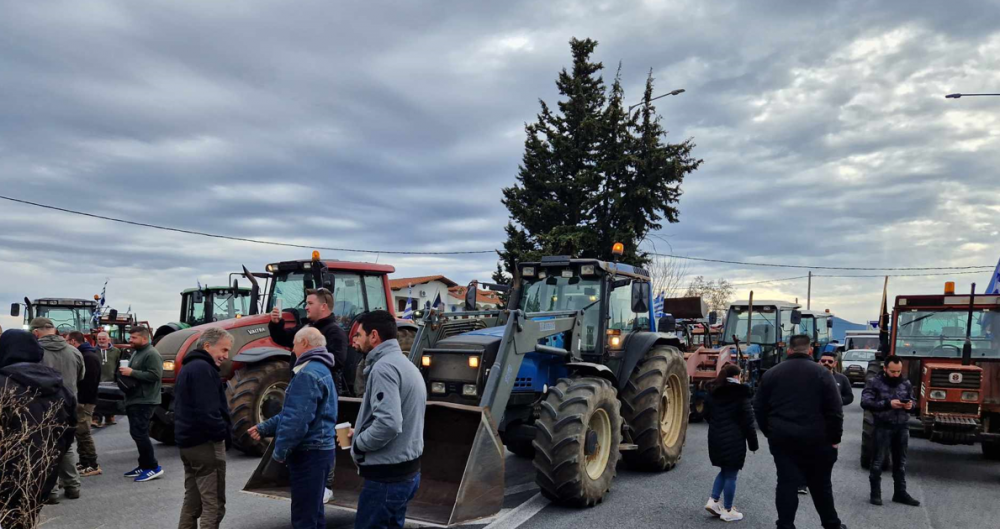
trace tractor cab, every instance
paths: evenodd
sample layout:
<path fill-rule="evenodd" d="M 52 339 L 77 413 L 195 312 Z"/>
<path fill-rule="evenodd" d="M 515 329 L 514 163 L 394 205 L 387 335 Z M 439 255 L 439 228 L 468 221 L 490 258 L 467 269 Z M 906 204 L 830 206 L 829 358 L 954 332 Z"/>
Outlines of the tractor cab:
<path fill-rule="evenodd" d="M 787 344 L 793 334 L 804 334 L 810 337 L 814 358 L 818 360 L 826 346 L 831 343 L 831 338 L 833 322 L 833 317 L 829 310 L 823 312 L 807 310 L 801 310 L 801 322 L 797 328 L 794 327 L 787 329 L 784 342 Z"/>
<path fill-rule="evenodd" d="M 181 293 L 181 303 L 180 322 L 189 326 L 201 325 L 206 323 L 243 317 L 249 315 L 250 299 L 250 289 L 236 286 L 218 286 L 187 289 Z"/>
<path fill-rule="evenodd" d="M 73 331 L 78 331 L 89 334 L 93 326 L 94 311 L 98 308 L 98 303 L 94 300 L 65 298 L 42 298 L 31 301 L 25 297 L 24 304 L 12 303 L 10 315 L 14 317 L 21 316 L 23 306 L 23 329 L 28 329 L 29 322 L 35 317 L 43 317 L 51 319 L 56 327 L 58 333 L 62 334 Z"/>
<path fill-rule="evenodd" d="M 765 300 L 756 300 L 751 303 L 747 301 L 739 301 L 731 304 L 728 310 L 721 341 L 722 347 L 739 344 L 751 362 L 757 362 L 762 371 L 774 366 L 784 358 L 786 351 L 786 336 L 800 333 L 803 322 L 811 329 L 815 320 L 803 320 L 798 304 L 783 301 Z"/>

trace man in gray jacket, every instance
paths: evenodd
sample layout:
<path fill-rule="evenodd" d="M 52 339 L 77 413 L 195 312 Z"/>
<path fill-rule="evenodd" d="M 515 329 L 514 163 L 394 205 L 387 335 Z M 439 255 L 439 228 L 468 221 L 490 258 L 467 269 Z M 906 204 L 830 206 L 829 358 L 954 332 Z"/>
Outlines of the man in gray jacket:
<path fill-rule="evenodd" d="M 78 394 L 78 382 L 84 379 L 85 371 L 84 360 L 81 353 L 57 333 L 55 325 L 50 318 L 38 317 L 31 320 L 28 327 L 38 340 L 43 350 L 42 364 L 59 372 L 67 389 L 75 396 Z M 64 490 L 67 499 L 76 499 L 80 497 L 81 480 L 77 466 L 77 453 L 72 443 L 59 462 L 58 469 L 59 478 L 46 503 L 59 504 L 58 495 L 60 485 Z"/>
<path fill-rule="evenodd" d="M 395 319 L 386 310 L 368 312 L 360 318 L 358 329 L 353 339 L 356 349 L 366 355 L 365 373 L 367 382 L 357 420 L 356 430 L 352 430 L 352 456 L 365 483 L 359 499 L 355 528 L 403 528 L 408 502 L 416 495 L 420 480 L 420 460 L 423 450 L 423 433 L 426 402 L 426 387 L 419 370 L 404 356 L 396 339 L 397 331 Z"/>

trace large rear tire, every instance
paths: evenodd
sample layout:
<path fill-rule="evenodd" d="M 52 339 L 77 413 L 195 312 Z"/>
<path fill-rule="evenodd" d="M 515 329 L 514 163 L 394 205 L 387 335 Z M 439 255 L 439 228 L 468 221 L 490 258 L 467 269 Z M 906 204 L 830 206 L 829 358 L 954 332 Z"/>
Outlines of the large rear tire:
<path fill-rule="evenodd" d="M 601 502 L 609 490 L 616 473 L 616 467 L 620 458 L 621 428 L 622 422 L 617 392 L 607 380 L 595 377 L 561 378 L 556 385 L 549 388 L 548 396 L 541 404 L 540 418 L 536 422 L 535 455 L 536 481 L 545 497 L 554 502 L 577 507 L 592 506 Z"/>
<path fill-rule="evenodd" d="M 637 450 L 625 452 L 624 459 L 630 469 L 645 471 L 664 471 L 672 469 L 680 461 L 688 427 L 690 407 L 690 395 L 687 372 L 683 356 L 674 346 L 660 345 L 650 349 L 633 371 L 622 393 L 622 405 L 623 415 L 632 432 L 634 443 L 638 445 Z"/>
<path fill-rule="evenodd" d="M 250 365 L 236 371 L 226 386 L 226 395 L 230 406 L 233 424 L 233 447 L 249 455 L 263 455 L 267 447 L 267 441 L 254 441 L 248 433 L 248 429 L 279 413 L 284 403 L 284 394 L 290 379 L 288 363 L 279 361 Z"/>

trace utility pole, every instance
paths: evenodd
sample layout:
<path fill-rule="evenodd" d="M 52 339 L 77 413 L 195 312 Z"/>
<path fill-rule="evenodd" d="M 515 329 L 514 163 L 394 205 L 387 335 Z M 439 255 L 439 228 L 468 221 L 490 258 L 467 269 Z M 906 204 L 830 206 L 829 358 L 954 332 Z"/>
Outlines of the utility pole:
<path fill-rule="evenodd" d="M 810 270 L 808 273 L 807 300 L 807 310 L 811 310 L 811 287 L 812 273 Z"/>

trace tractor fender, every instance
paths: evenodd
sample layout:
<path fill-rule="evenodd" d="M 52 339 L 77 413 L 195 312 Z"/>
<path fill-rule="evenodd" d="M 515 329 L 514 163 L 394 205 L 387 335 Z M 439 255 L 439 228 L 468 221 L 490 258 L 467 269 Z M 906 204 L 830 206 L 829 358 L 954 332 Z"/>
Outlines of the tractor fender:
<path fill-rule="evenodd" d="M 679 348 L 680 342 L 675 336 L 663 333 L 639 331 L 629 334 L 624 345 L 625 352 L 617 374 L 616 386 L 620 392 L 629 380 L 629 376 L 635 368 L 638 363 L 654 345 L 670 345 Z"/>
<path fill-rule="evenodd" d="M 275 358 L 288 359 L 292 356 L 289 350 L 273 347 L 254 347 L 239 352 L 236 356 L 231 359 L 235 362 L 239 362 L 245 364 L 252 364 Z"/>
<path fill-rule="evenodd" d="M 569 372 L 574 373 L 578 373 L 583 375 L 606 379 L 617 388 L 618 382 L 617 378 L 611 369 L 604 365 L 586 362 L 572 362 L 565 365 Z"/>
<path fill-rule="evenodd" d="M 152 342 L 154 346 L 165 336 L 174 332 L 190 328 L 190 325 L 184 323 L 174 322 L 170 322 L 157 328 L 152 337 Z"/>

